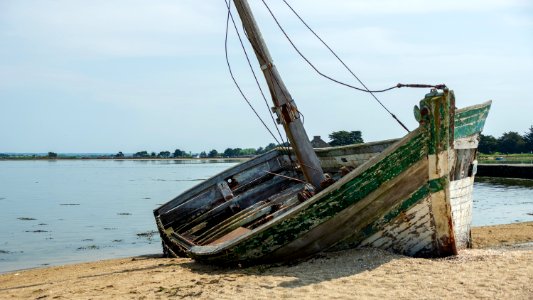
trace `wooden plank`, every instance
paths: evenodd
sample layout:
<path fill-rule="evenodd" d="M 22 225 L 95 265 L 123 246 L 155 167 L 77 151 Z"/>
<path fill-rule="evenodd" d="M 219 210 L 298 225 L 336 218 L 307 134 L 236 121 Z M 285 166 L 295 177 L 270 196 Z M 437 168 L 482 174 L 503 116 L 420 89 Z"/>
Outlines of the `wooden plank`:
<path fill-rule="evenodd" d="M 442 257 L 443 256 L 456 255 L 458 252 L 455 243 L 455 235 L 453 229 L 451 206 L 449 202 L 449 193 L 448 189 L 436 193 L 432 193 L 430 197 L 431 205 L 431 214 L 435 228 L 435 240 L 438 244 L 437 249 L 434 255 Z"/>
<path fill-rule="evenodd" d="M 244 227 L 238 227 L 229 233 L 210 243 L 209 245 L 216 245 L 221 244 L 225 242 L 236 238 L 245 234 L 246 234 L 251 231 L 251 230 Z"/>
<path fill-rule="evenodd" d="M 475 157 L 477 153 L 477 149 L 457 149 L 455 153 L 456 157 L 454 164 L 450 172 L 450 180 L 454 181 L 462 179 L 469 176 L 473 176 L 474 170 L 474 165 Z"/>
<path fill-rule="evenodd" d="M 277 150 L 273 150 L 262 155 L 250 160 L 244 162 L 215 175 L 203 182 L 187 190 L 176 197 L 155 210 L 154 211 L 154 215 L 161 215 L 173 209 L 184 202 L 207 190 L 212 188 L 218 182 L 226 180 L 228 178 L 241 173 L 249 169 L 253 169 L 258 166 L 266 163 L 271 166 L 276 166 L 283 167 L 289 164 L 287 156 L 284 160 L 284 156 Z M 279 169 L 271 169 L 270 172 L 275 172 Z M 268 162 L 279 162 L 276 164 L 272 164 Z"/>
<path fill-rule="evenodd" d="M 217 182 L 217 187 L 222 196 L 226 201 L 230 200 L 234 198 L 234 195 L 229 186 L 227 182 L 228 181 L 222 181 L 218 183 Z"/>
<path fill-rule="evenodd" d="M 478 134 L 474 134 L 474 135 L 456 139 L 454 141 L 454 149 L 477 149 L 479 142 L 479 136 Z"/>
<path fill-rule="evenodd" d="M 456 112 L 456 118 L 459 118 L 463 116 L 467 116 L 470 114 L 476 114 L 480 112 L 480 111 L 484 111 L 489 107 L 491 106 L 492 102 L 492 100 L 490 100 L 485 102 L 478 104 L 457 109 Z"/>
<path fill-rule="evenodd" d="M 467 177 L 463 179 L 450 182 L 450 201 L 452 209 L 453 225 L 455 235 L 455 239 L 458 249 L 463 249 L 471 247 L 471 232 L 472 210 L 472 195 L 474 180 L 474 176 L 470 177 Z"/>
<path fill-rule="evenodd" d="M 269 169 L 269 172 L 275 173 L 286 167 L 277 158 L 276 156 L 272 157 L 269 155 L 271 160 L 267 160 L 263 157 L 258 157 L 256 161 L 249 161 L 240 165 L 236 168 L 219 174 L 209 180 L 210 186 L 206 186 L 205 182 L 201 184 L 201 188 L 195 189 L 195 191 L 201 191 L 196 195 L 190 191 L 184 192 L 191 198 L 185 199 L 175 199 L 176 206 L 165 211 L 157 210 L 153 213 L 159 213 L 165 227 L 177 220 L 183 223 L 189 219 L 216 207 L 212 205 L 217 203 L 220 199 L 220 204 L 224 202 L 232 204 L 236 201 L 222 201 L 223 197 L 216 185 L 219 181 L 225 181 L 229 178 L 237 177 L 241 182 L 238 183 L 240 187 L 245 187 L 242 191 L 233 190 L 234 198 L 240 199 L 237 201 L 242 201 L 242 199 L 251 196 L 251 192 L 245 188 L 247 185 L 261 178 L 273 177 L 264 171 Z M 271 183 L 274 184 L 285 180 L 276 179 Z M 234 173 L 241 170 L 240 176 Z"/>
<path fill-rule="evenodd" d="M 227 233 L 227 232 L 232 230 L 238 227 L 243 227 L 251 223 L 261 217 L 265 216 L 271 212 L 271 207 L 267 205 L 262 205 L 256 209 L 252 210 L 248 213 L 244 215 L 234 219 L 223 226 L 219 226 L 212 228 L 214 229 L 211 233 L 204 236 L 200 239 L 198 241 L 199 244 L 203 244 L 209 242 L 209 241 Z"/>
<path fill-rule="evenodd" d="M 314 149 L 319 158 L 332 157 L 338 157 L 348 155 L 356 154 L 379 153 L 383 151 L 401 139 L 390 139 L 388 140 L 379 141 L 357 144 L 353 144 L 349 145 L 337 146 L 324 148 L 320 148 Z"/>
<path fill-rule="evenodd" d="M 359 244 L 362 247 L 374 247 L 383 249 L 412 256 L 424 256 L 428 253 L 432 253 L 434 249 L 433 240 L 433 236 L 435 233 L 435 229 L 431 222 L 430 213 L 430 205 L 429 198 L 425 198 L 404 212 L 393 220 L 385 224 L 383 228 Z"/>
<path fill-rule="evenodd" d="M 222 201 L 217 205 L 206 205 L 202 206 L 197 203 L 195 205 L 194 201 L 183 203 L 192 206 L 191 211 L 188 215 L 177 209 L 170 212 L 166 215 L 164 215 L 167 219 L 176 221 L 176 224 L 185 224 L 179 227 L 181 230 L 192 227 L 196 221 L 215 217 L 231 206 L 245 208 L 262 199 L 265 199 L 282 191 L 286 187 L 291 185 L 290 183 L 285 186 L 280 184 L 289 181 L 285 178 L 276 176 L 270 180 L 266 181 L 262 184 L 253 187 L 239 194 L 229 201 Z M 163 223 L 166 227 L 170 223 Z"/>
<path fill-rule="evenodd" d="M 455 122 L 454 139 L 459 139 L 478 134 L 482 131 L 491 106 L 492 101 L 488 101 L 478 105 L 467 107 L 457 110 L 455 118 Z"/>
<path fill-rule="evenodd" d="M 369 159 L 375 156 L 394 144 L 400 140 L 398 139 L 390 139 L 386 140 L 366 143 L 322 148 L 316 148 L 314 150 L 319 158 L 322 169 L 326 172 L 338 172 L 340 167 L 347 166 L 352 168 L 356 168 L 367 162 Z"/>

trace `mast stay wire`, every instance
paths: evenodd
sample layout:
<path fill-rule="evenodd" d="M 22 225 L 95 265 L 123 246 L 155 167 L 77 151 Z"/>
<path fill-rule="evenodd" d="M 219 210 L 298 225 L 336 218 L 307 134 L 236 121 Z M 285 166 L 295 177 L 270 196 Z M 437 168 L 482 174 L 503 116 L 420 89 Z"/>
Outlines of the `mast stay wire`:
<path fill-rule="evenodd" d="M 259 119 L 272 136 L 276 142 L 287 155 L 291 163 L 290 164 L 293 172 L 296 174 L 295 163 L 292 158 L 289 147 L 289 143 L 285 141 L 273 117 L 265 95 L 261 87 L 252 65 L 238 29 L 232 13 L 231 12 L 231 1 L 224 0 L 228 9 L 228 13 L 226 23 L 225 50 L 226 60 L 230 74 L 241 95 L 242 96 Z M 282 142 L 281 144 L 272 132 L 255 110 L 245 95 L 234 77 L 229 61 L 227 47 L 229 24 L 230 17 L 244 53 L 248 64 L 256 82 L 271 118 Z M 271 82 L 273 85 L 272 77 L 279 87 L 279 83 L 272 74 L 272 72 L 269 68 Z M 253 46 L 253 42 L 251 44 L 257 54 L 258 53 L 264 60 L 264 58 Z M 243 27 L 244 33 L 249 41 L 249 37 Z"/>
<path fill-rule="evenodd" d="M 325 42 L 299 15 L 287 2 L 286 0 L 282 0 L 298 18 L 312 33 L 341 63 L 355 78 L 365 89 L 359 88 L 333 78 L 321 72 L 298 48 L 294 43 L 277 19 L 273 12 L 265 1 L 266 0 L 262 0 L 262 1 L 279 28 L 285 36 L 289 42 L 295 50 L 307 63 L 311 68 L 315 70 L 318 74 L 327 79 L 339 84 L 359 91 L 364 92 L 370 93 L 375 100 L 408 132 L 410 131 L 397 117 L 397 116 L 390 111 L 376 96 L 375 93 L 379 93 L 389 91 L 396 88 L 399 88 L 406 85 L 397 84 L 399 85 L 388 88 L 380 90 L 369 90 L 368 88 L 355 74 L 333 50 Z"/>
<path fill-rule="evenodd" d="M 227 0 L 225 0 L 229 10 L 230 17 L 234 25 L 235 30 L 247 59 L 249 65 L 256 80 L 256 82 L 261 92 L 262 91 L 252 66 L 239 33 L 239 31 L 236 26 L 236 23 L 231 12 L 231 8 L 228 4 Z M 286 153 L 291 163 L 291 166 L 295 174 L 297 173 L 295 169 L 296 164 L 292 158 L 290 149 L 289 144 L 289 139 L 286 135 L 286 142 L 283 138 L 280 132 L 278 127 L 276 125 L 276 129 L 277 129 L 283 144 L 278 143 L 281 147 Z M 270 82 L 271 87 L 276 84 L 284 97 L 288 99 L 292 99 L 293 98 L 286 94 L 280 83 L 276 77 L 273 73 L 272 68 L 267 68 L 267 72 L 271 75 L 265 78 L 265 79 Z M 242 29 L 245 35 L 254 51 L 263 61 L 268 62 L 269 60 L 264 56 L 262 52 L 257 49 L 252 41 L 243 25 Z M 304 121 L 304 115 L 297 109 L 298 114 L 302 117 L 302 124 Z M 265 97 L 263 92 L 261 93 L 265 102 L 268 109 L 268 102 Z M 275 125 L 276 123 L 272 117 L 272 119 Z"/>
<path fill-rule="evenodd" d="M 270 106 L 269 108 L 268 102 L 259 82 L 250 60 L 249 56 L 243 42 L 235 21 L 231 12 L 231 2 L 228 3 L 227 0 L 225 0 L 228 9 L 229 15 L 231 19 L 236 33 L 247 61 L 254 78 L 257 86 L 260 92 L 268 111 L 270 111 Z M 285 142 L 281 133 L 277 125 L 277 124 L 272 115 L 272 113 L 269 113 L 273 123 L 275 127 L 282 142 L 282 143 L 286 143 Z M 279 143 L 276 139 L 276 141 L 279 146 Z"/>
<path fill-rule="evenodd" d="M 226 21 L 225 42 L 225 53 L 226 61 L 230 75 L 234 83 L 242 96 L 254 113 L 274 139 L 278 145 L 280 143 L 276 137 L 260 116 L 242 90 L 236 79 L 234 75 L 229 61 L 228 52 L 228 40 L 229 22 L 230 16 L 236 28 L 236 26 L 231 15 L 231 1 L 229 3 L 225 0 L 228 10 Z M 252 72 L 257 82 L 257 76 L 256 78 L 255 73 L 252 69 Z M 276 126 L 281 139 L 283 139 L 279 130 Z M 264 98 L 263 92 L 260 86 L 259 88 Z M 239 37 L 239 41 L 241 38 L 237 31 Z M 248 61 L 249 63 L 248 55 L 246 55 Z M 241 40 L 241 45 L 244 47 Z M 267 106 L 268 108 L 268 103 Z"/>

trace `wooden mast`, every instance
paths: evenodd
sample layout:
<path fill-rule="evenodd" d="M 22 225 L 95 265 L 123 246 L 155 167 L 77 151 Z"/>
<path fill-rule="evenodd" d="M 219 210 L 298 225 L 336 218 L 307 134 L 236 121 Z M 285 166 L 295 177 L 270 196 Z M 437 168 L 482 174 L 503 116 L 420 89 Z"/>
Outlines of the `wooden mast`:
<path fill-rule="evenodd" d="M 252 13 L 247 0 L 234 0 L 234 3 L 244 27 L 248 38 L 253 48 L 268 85 L 274 106 L 274 110 L 283 126 L 300 165 L 306 180 L 314 186 L 316 190 L 321 190 L 321 184 L 325 179 L 319 160 L 314 151 L 301 121 L 299 113 L 295 103 L 280 76 L 275 66 Z"/>

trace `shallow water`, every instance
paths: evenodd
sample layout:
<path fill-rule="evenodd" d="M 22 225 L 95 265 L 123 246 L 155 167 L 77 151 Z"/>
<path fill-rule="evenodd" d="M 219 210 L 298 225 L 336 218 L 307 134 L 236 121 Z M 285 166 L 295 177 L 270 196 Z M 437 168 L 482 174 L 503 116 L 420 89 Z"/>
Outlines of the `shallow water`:
<path fill-rule="evenodd" d="M 60 160 L 58 161 L 0 161 L 0 272 L 33 267 L 129 256 L 160 252 L 160 242 L 153 219 L 152 210 L 201 181 L 234 165 L 235 163 L 224 163 L 159 160 L 130 160 L 124 161 L 102 160 Z"/>
<path fill-rule="evenodd" d="M 477 177 L 475 183 L 473 195 L 473 210 L 472 225 L 477 226 L 503 224 L 527 221 L 533 221 L 533 180 L 517 179 L 499 178 Z"/>
<path fill-rule="evenodd" d="M 153 219 L 152 210 L 203 180 L 232 166 L 234 162 L 153 160 L 60 160 L 56 161 L 0 161 L 0 272 L 43 266 L 131 256 L 161 252 L 160 242 Z M 525 221 L 533 221 L 533 200 L 533 181 L 521 180 L 499 180 L 476 181 L 474 196 L 473 224 L 477 226 Z"/>

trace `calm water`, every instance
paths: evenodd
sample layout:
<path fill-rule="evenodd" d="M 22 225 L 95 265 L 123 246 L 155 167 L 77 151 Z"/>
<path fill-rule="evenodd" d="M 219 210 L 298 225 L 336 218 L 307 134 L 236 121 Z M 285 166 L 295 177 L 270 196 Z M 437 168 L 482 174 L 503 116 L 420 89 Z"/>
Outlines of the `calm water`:
<path fill-rule="evenodd" d="M 181 192 L 207 178 L 232 166 L 233 162 L 218 163 L 207 161 L 200 162 L 160 160 L 131 161 L 95 160 L 55 161 L 0 161 L 0 272 L 43 266 L 130 256 L 161 252 L 159 239 L 153 219 L 152 210 Z M 499 224 L 533 220 L 533 189 L 533 181 L 517 180 L 486 180 L 476 183 L 474 195 L 474 206 L 473 225 Z"/>
<path fill-rule="evenodd" d="M 230 167 L 236 163 L 185 162 L 164 160 L 128 161 L 98 160 L 62 160 L 58 161 L 0 161 L 0 272 L 32 267 L 137 255 L 161 252 L 160 244 L 152 212 L 156 207 L 203 180 Z"/>
<path fill-rule="evenodd" d="M 533 221 L 533 180 L 477 177 L 473 194 L 473 217 L 472 222 L 474 226 L 514 223 L 514 222 Z"/>

